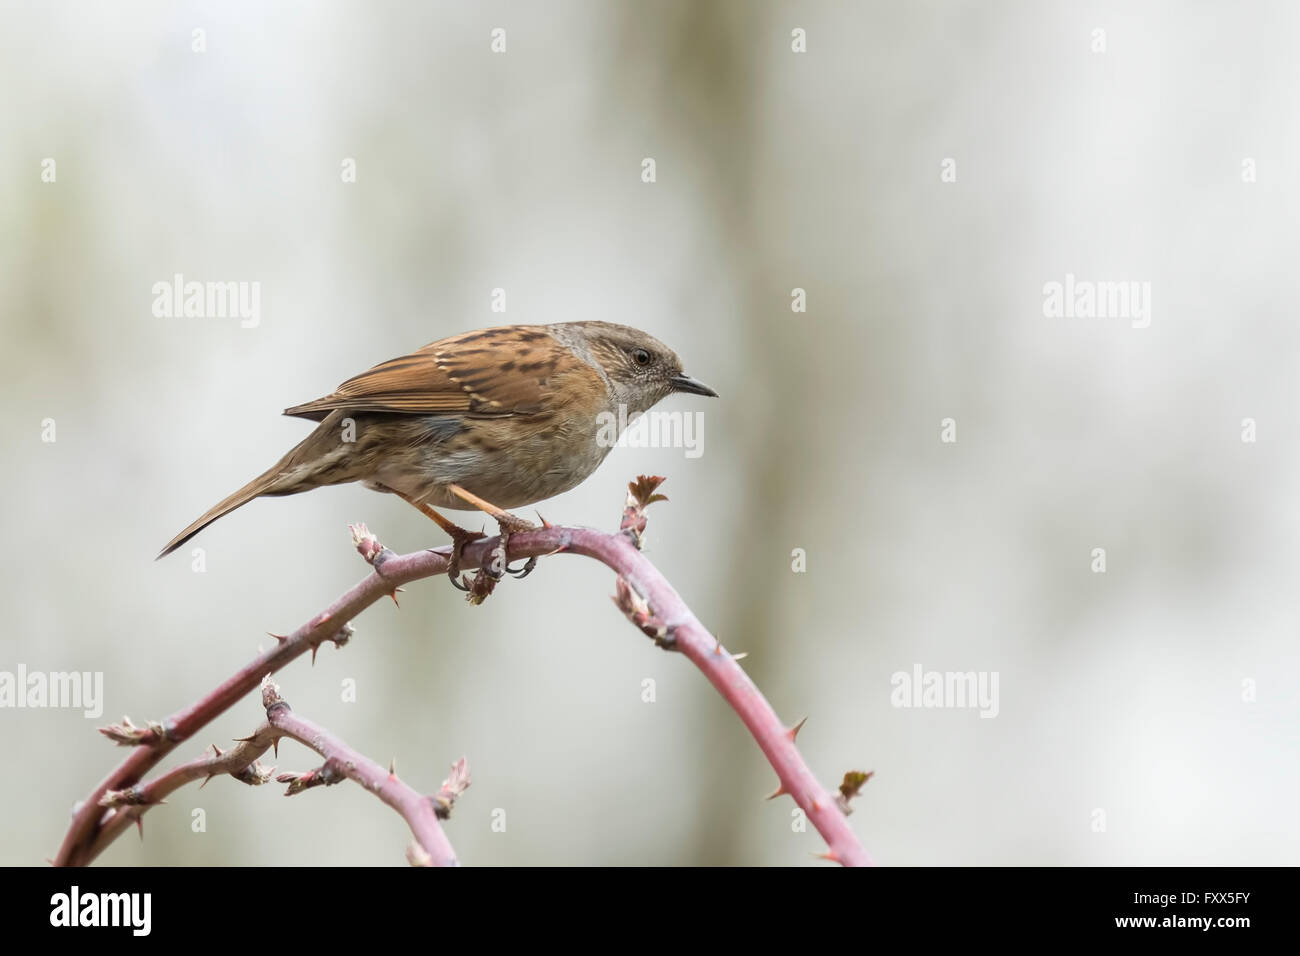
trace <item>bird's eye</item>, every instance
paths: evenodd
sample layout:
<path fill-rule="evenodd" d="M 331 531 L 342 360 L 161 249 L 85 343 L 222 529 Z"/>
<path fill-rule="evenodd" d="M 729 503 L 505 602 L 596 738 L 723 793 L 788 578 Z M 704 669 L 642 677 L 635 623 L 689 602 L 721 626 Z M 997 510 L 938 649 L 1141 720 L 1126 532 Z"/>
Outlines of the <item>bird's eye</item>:
<path fill-rule="evenodd" d="M 651 355 L 646 349 L 636 349 L 632 354 L 633 359 L 638 366 L 646 366 L 650 364 L 651 360 Z"/>

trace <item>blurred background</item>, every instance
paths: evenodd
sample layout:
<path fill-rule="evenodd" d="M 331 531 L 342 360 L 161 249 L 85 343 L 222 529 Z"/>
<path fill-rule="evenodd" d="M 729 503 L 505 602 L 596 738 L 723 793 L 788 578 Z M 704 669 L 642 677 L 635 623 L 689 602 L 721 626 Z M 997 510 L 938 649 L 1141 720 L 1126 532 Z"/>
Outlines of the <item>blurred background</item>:
<path fill-rule="evenodd" d="M 57 850 L 72 806 L 123 756 L 93 730 L 116 718 L 161 719 L 202 694 L 363 577 L 346 525 L 363 520 L 399 553 L 446 542 L 402 501 L 350 485 L 252 503 L 204 532 L 202 573 L 188 552 L 152 561 L 172 534 L 300 441 L 310 425 L 278 414 L 374 364 L 446 335 L 496 323 L 606 319 L 640 326 L 670 344 L 721 399 L 671 398 L 661 410 L 704 412 L 703 449 L 617 448 L 587 483 L 540 508 L 551 521 L 616 528 L 627 480 L 642 472 L 667 475 L 668 502 L 651 509 L 647 552 L 790 722 L 808 714 L 800 747 L 826 785 L 852 767 L 875 771 L 850 821 L 881 864 L 1294 864 L 1300 860 L 1298 639 L 1300 427 L 1296 401 L 1298 7 L 1280 3 L 588 3 L 4 3 L 0 33 L 0 304 L 6 534 L 0 670 L 103 672 L 105 713 L 1 708 L 0 863 L 38 865 Z M 465 864 L 818 864 L 819 836 L 792 825 L 790 800 L 764 801 L 776 780 L 746 731 L 687 660 L 655 649 L 612 607 L 613 574 L 591 561 L 558 556 L 473 609 L 443 580 L 422 581 L 357 617 L 353 642 L 276 675 L 290 704 L 428 792 L 463 754 L 474 778 L 446 830 Z M 351 783 L 293 798 L 223 779 L 178 793 L 100 858 L 115 864 L 401 864 L 410 833 L 397 816 Z M 915 669 L 998 674 L 999 712 L 893 707 L 891 676 Z M 1150 322 L 1044 315 L 1045 285 L 1067 279 L 1150 282 Z M 185 280 L 260 283 L 260 319 L 157 317 L 153 284 Z M 251 732 L 263 715 L 252 694 L 164 765 Z M 274 764 L 286 771 L 317 766 L 308 750 L 286 742 Z"/>

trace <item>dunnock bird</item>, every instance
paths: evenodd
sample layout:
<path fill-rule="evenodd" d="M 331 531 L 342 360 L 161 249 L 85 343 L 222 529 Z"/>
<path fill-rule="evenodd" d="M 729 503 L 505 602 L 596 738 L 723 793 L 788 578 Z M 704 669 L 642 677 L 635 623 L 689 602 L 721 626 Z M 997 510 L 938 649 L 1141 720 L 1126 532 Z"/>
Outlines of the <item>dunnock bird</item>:
<path fill-rule="evenodd" d="M 715 391 L 684 373 L 678 356 L 653 337 L 632 327 L 597 321 L 541 325 L 515 325 L 468 332 L 431 343 L 410 354 L 385 362 L 343 383 L 334 393 L 283 412 L 318 422 L 316 429 L 266 472 L 214 506 L 170 541 L 158 557 L 171 553 L 212 522 L 260 496 L 291 495 L 326 485 L 360 481 L 371 489 L 398 494 L 453 534 L 457 557 L 464 542 L 482 536 L 461 530 L 432 508 L 481 509 L 499 520 L 502 536 L 534 526 L 504 510 L 543 500 L 575 487 L 594 471 L 609 451 L 608 430 L 600 427 L 605 412 L 621 423 L 676 391 L 715 397 Z M 501 570 L 505 568 L 504 540 L 498 550 Z"/>

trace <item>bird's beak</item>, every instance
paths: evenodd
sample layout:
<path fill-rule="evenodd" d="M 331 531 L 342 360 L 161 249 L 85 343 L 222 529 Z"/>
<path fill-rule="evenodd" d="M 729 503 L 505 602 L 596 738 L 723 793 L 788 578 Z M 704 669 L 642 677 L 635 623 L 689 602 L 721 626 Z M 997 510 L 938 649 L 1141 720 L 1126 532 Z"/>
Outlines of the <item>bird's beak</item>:
<path fill-rule="evenodd" d="M 691 393 L 711 397 L 719 397 L 715 391 L 703 383 L 684 374 L 679 374 L 670 379 L 674 392 L 680 392 Z"/>

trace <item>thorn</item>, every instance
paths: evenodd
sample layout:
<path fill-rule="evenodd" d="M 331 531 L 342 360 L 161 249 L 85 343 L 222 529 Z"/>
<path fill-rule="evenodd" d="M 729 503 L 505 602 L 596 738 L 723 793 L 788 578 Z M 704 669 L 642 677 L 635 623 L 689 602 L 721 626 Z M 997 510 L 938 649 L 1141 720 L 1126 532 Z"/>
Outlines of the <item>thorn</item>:
<path fill-rule="evenodd" d="M 405 589 L 401 587 L 396 587 L 393 591 L 389 592 L 389 596 L 394 602 L 394 604 L 400 608 L 397 598 L 397 593 L 405 592 Z"/>
<path fill-rule="evenodd" d="M 741 652 L 731 655 L 731 659 L 734 661 L 739 661 L 744 659 L 749 656 L 749 652 Z"/>
<path fill-rule="evenodd" d="M 787 794 L 787 792 L 784 788 L 784 785 L 779 785 L 777 789 L 764 799 L 770 800 L 775 799 L 783 795 Z"/>
<path fill-rule="evenodd" d="M 719 640 L 716 644 L 714 651 L 715 655 L 721 655 L 725 652 L 723 646 Z"/>
<path fill-rule="evenodd" d="M 814 812 L 820 812 L 822 808 L 820 802 L 815 799 L 811 801 L 811 807 Z"/>
<path fill-rule="evenodd" d="M 143 820 L 142 816 L 136 816 L 135 820 L 141 841 L 143 841 L 144 836 L 143 831 Z"/>
<path fill-rule="evenodd" d="M 396 779 L 395 764 L 395 757 L 390 759 L 389 776 L 389 780 Z"/>
<path fill-rule="evenodd" d="M 223 752 L 215 743 L 211 745 L 215 757 L 219 757 L 222 756 Z"/>
<path fill-rule="evenodd" d="M 809 717 L 805 716 L 795 725 L 787 730 L 787 736 L 792 742 L 794 741 Z"/>
<path fill-rule="evenodd" d="M 827 852 L 820 854 L 814 854 L 814 858 L 825 860 L 832 862 L 839 862 L 839 858 L 833 850 L 828 850 Z"/>
<path fill-rule="evenodd" d="M 277 760 L 278 758 L 278 749 L 279 737 L 276 737 L 272 743 L 274 755 Z"/>
<path fill-rule="evenodd" d="M 316 660 L 317 653 L 321 644 L 317 643 L 312 645 L 311 656 L 311 663 L 313 667 Z"/>
<path fill-rule="evenodd" d="M 534 511 L 543 529 L 552 529 L 554 526 L 543 517 L 539 511 Z"/>
<path fill-rule="evenodd" d="M 206 785 L 216 774 L 209 773 L 205 778 L 203 782 L 200 786 L 200 789 L 203 789 Z"/>
<path fill-rule="evenodd" d="M 265 632 L 270 636 L 282 643 L 288 639 L 288 635 L 282 635 L 271 632 Z"/>

